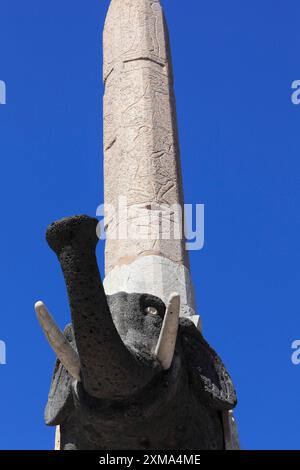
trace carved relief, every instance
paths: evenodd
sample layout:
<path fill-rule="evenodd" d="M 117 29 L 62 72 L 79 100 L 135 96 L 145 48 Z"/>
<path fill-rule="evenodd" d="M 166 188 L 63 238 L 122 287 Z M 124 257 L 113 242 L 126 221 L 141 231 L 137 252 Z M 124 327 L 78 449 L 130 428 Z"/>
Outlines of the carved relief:
<path fill-rule="evenodd" d="M 161 7 L 158 1 L 142 0 L 115 0 L 111 5 L 107 19 L 104 34 L 104 75 L 105 85 L 104 110 L 105 193 L 105 203 L 117 205 L 117 196 L 124 195 L 128 198 L 128 205 L 144 204 L 171 205 L 175 203 L 182 204 L 178 141 L 173 105 L 174 99 L 172 79 L 170 73 L 166 28 Z M 126 240 L 116 243 L 109 239 L 110 229 L 113 224 L 113 216 L 107 216 L 107 227 L 106 268 L 108 272 L 126 256 L 136 257 L 141 253 L 146 254 L 154 251 L 159 254 L 179 263 L 187 263 L 183 240 L 174 240 L 167 243 L 163 240 L 135 241 Z M 115 186 L 116 178 L 118 182 L 118 190 L 116 195 Z M 143 222 L 136 220 L 137 226 Z"/>

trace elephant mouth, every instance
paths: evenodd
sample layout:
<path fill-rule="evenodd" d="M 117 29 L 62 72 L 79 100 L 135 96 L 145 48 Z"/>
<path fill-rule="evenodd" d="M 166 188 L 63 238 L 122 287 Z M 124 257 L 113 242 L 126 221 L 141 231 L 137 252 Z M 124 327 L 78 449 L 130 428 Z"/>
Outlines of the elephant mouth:
<path fill-rule="evenodd" d="M 82 417 L 83 421 L 87 420 L 90 424 L 92 419 L 97 424 L 100 420 L 103 425 L 114 427 L 117 419 L 120 424 L 132 422 L 134 425 L 137 421 L 141 421 L 155 416 L 163 410 L 167 409 L 169 404 L 173 404 L 177 397 L 182 394 L 181 387 L 187 382 L 183 380 L 185 373 L 181 361 L 180 355 L 176 351 L 172 365 L 168 371 L 162 370 L 156 374 L 149 383 L 127 398 L 121 397 L 117 400 L 105 399 L 100 399 L 88 394 L 82 383 L 75 381 L 73 384 L 73 396 L 75 407 Z"/>

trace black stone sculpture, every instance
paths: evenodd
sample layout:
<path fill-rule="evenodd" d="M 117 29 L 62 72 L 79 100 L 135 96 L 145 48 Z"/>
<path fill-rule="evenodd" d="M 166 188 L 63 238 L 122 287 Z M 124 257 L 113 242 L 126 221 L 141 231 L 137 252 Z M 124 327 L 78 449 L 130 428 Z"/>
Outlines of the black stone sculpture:
<path fill-rule="evenodd" d="M 168 370 L 164 370 L 154 353 L 166 313 L 166 306 L 160 299 L 150 295 L 139 293 L 129 294 L 122 292 L 109 296 L 105 295 L 97 264 L 95 250 L 98 239 L 96 233 L 97 220 L 86 216 L 75 216 L 52 224 L 47 231 L 47 241 L 57 255 L 63 271 L 67 287 L 73 324 L 67 326 L 64 333 L 68 342 L 78 355 L 80 366 L 79 378 L 75 379 L 61 362 L 57 360 L 45 414 L 46 423 L 51 426 L 60 425 L 61 435 L 61 448 L 67 450 L 112 450 L 116 449 L 189 450 L 224 449 L 224 433 L 221 415 L 235 406 L 236 396 L 232 382 L 222 362 L 190 320 L 180 318 L 175 350 L 171 366 Z"/>

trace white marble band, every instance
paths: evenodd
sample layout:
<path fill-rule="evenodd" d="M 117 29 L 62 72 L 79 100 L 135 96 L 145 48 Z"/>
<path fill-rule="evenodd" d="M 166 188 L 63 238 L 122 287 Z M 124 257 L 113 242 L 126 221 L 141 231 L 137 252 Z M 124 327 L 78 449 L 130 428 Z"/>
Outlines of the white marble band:
<path fill-rule="evenodd" d="M 127 265 L 116 266 L 104 279 L 104 287 L 107 294 L 110 295 L 122 291 L 130 293 L 147 293 L 157 296 L 167 303 L 170 296 L 174 291 L 179 293 L 181 300 L 181 309 L 180 316 L 190 318 L 200 329 L 200 318 L 196 313 L 193 288 L 190 272 L 184 265 L 175 263 L 165 257 L 149 255 L 137 258 L 135 261 Z"/>

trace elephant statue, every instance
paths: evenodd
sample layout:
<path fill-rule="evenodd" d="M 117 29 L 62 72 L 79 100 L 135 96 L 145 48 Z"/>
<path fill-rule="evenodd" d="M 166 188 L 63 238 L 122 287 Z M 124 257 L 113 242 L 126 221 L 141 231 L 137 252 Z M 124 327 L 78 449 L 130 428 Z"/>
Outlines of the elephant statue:
<path fill-rule="evenodd" d="M 67 287 L 72 320 L 63 333 L 59 330 L 44 304 L 38 301 L 35 307 L 38 318 L 56 355 L 57 359 L 45 413 L 46 425 L 60 426 L 61 450 L 191 450 L 224 449 L 225 445 L 223 416 L 236 406 L 236 395 L 231 379 L 219 357 L 205 340 L 200 332 L 190 320 L 179 317 L 180 299 L 176 292 L 171 296 L 167 306 L 158 298 L 149 294 L 120 292 L 110 296 L 106 295 L 101 281 L 95 253 L 98 237 L 96 232 L 98 221 L 87 216 L 75 216 L 58 221 L 49 226 L 46 237 L 49 245 L 56 254 L 61 265 Z"/>

